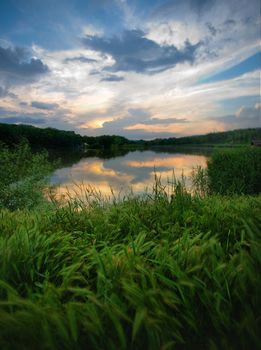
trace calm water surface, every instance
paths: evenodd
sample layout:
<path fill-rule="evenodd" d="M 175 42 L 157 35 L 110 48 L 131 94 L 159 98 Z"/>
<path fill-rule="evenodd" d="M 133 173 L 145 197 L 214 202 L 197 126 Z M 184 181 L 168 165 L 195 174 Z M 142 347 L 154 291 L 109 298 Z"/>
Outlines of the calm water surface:
<path fill-rule="evenodd" d="M 120 156 L 110 155 L 89 156 L 76 160 L 69 165 L 63 167 L 55 171 L 51 178 L 51 185 L 58 185 L 57 190 L 59 194 L 64 194 L 69 193 L 72 195 L 79 193 L 79 189 L 94 187 L 104 195 L 107 196 L 111 194 L 111 189 L 116 194 L 123 194 L 130 191 L 136 194 L 140 194 L 147 190 L 151 190 L 154 182 L 155 173 L 160 176 L 163 184 L 167 183 L 173 179 L 173 171 L 177 180 L 182 177 L 182 173 L 188 178 L 191 174 L 193 167 L 199 166 L 206 167 L 206 163 L 208 156 L 202 152 L 197 152 L 197 154 L 190 154 L 189 150 L 184 153 L 177 153 L 177 151 L 159 151 L 147 150 L 145 151 L 133 151 Z"/>

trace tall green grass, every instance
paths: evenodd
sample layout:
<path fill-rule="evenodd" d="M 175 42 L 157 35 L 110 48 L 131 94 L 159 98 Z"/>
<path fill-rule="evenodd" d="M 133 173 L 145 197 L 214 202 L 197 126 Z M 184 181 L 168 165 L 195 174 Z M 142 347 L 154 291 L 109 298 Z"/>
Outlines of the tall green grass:
<path fill-rule="evenodd" d="M 122 201 L 111 204 L 95 199 L 85 204 L 74 199 L 65 208 L 58 205 L 42 211 L 17 211 L 1 210 L 0 218 L 0 348 L 9 350 L 22 349 L 210 349 L 257 349 L 260 344 L 259 332 L 260 326 L 261 257 L 260 253 L 261 197 L 205 197 L 193 196 L 180 184 L 173 185 L 171 197 L 160 183 L 155 183 L 154 192 L 142 197 L 129 197 Z"/>
<path fill-rule="evenodd" d="M 246 148 L 223 150 L 224 151 L 219 151 L 213 154 L 208 163 L 207 175 L 208 175 L 210 193 L 227 195 L 234 194 L 256 194 L 261 192 L 261 149 L 257 147 L 244 147 Z"/>

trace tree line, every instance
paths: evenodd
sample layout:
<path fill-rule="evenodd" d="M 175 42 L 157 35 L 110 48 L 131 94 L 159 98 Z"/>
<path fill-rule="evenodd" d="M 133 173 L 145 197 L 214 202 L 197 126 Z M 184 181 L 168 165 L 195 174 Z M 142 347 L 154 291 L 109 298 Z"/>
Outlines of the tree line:
<path fill-rule="evenodd" d="M 21 125 L 0 123 L 0 142 L 9 145 L 13 145 L 21 143 L 21 141 L 26 140 L 28 141 L 32 148 L 61 149 L 68 149 L 78 151 L 86 149 L 106 149 L 137 146 L 147 147 L 154 146 L 192 145 L 230 144 L 250 144 L 253 139 L 261 139 L 261 128 L 244 129 L 222 132 L 211 133 L 204 135 L 191 136 L 176 138 L 175 137 L 169 138 L 156 139 L 148 141 L 142 140 L 129 140 L 125 137 L 114 135 L 90 136 L 82 136 L 72 131 L 59 130 L 54 128 L 39 128 L 29 125 Z"/>
<path fill-rule="evenodd" d="M 229 144 L 233 145 L 240 144 L 251 144 L 252 139 L 261 139 L 261 128 L 249 128 L 247 129 L 241 129 L 229 131 L 221 132 L 215 132 L 202 135 L 189 136 L 177 138 L 170 138 L 156 139 L 149 141 L 142 141 L 144 140 L 137 141 L 137 143 L 150 146 L 155 146 L 159 145 L 163 146 L 182 145 L 202 145 L 225 144 Z"/>
<path fill-rule="evenodd" d="M 0 142 L 4 143 L 8 145 L 13 145 L 21 143 L 23 140 L 27 140 L 31 147 L 36 148 L 48 148 L 46 149 L 66 148 L 76 150 L 81 150 L 85 148 L 102 148 L 106 149 L 112 146 L 119 146 L 130 143 L 132 142 L 123 137 L 114 135 L 106 135 L 94 137 L 90 136 L 82 136 L 72 131 L 66 131 L 48 127 L 49 128 L 39 128 L 29 125 L 22 125 L 0 123 Z"/>

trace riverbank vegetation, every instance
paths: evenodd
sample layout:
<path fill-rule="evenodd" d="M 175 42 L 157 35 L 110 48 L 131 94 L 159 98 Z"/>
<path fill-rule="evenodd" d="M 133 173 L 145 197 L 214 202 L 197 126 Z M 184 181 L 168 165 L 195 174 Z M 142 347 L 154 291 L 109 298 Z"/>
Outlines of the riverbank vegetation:
<path fill-rule="evenodd" d="M 230 349 L 258 349 L 260 342 L 259 334 L 261 302 L 260 298 L 261 282 L 259 275 L 261 266 L 260 244 L 261 214 L 261 195 L 256 193 L 252 196 L 233 194 L 230 187 L 229 195 L 221 196 L 215 188 L 210 195 L 211 177 L 205 171 L 198 176 L 194 194 L 189 193 L 182 182 L 169 183 L 169 188 L 162 186 L 157 177 L 152 192 L 139 197 L 127 196 L 121 201 L 106 201 L 94 191 L 86 191 L 86 201 L 74 197 L 65 207 L 51 195 L 52 202 L 36 201 L 34 205 L 13 207 L 4 201 L 0 210 L 0 348 L 8 350 L 25 349 Z M 14 150 L 4 149 L 1 154 L 0 177 L 6 188 L 11 184 L 6 182 L 4 172 L 6 168 L 14 184 L 35 174 L 36 184 L 51 168 L 44 154 L 32 155 L 26 145 Z M 209 164 L 214 173 L 218 168 L 220 177 L 223 169 L 235 179 L 235 167 L 227 168 L 229 163 L 239 164 L 239 153 L 214 156 Z M 253 160 L 258 161 L 261 150 L 244 150 L 254 155 L 249 158 L 248 153 L 242 154 L 244 164 L 251 168 Z M 227 167 L 220 167 L 227 158 Z M 256 172 L 255 176 L 260 179 L 260 173 Z M 31 157 L 32 163 L 26 162 Z M 26 191 L 24 199 L 29 195 Z"/>
<path fill-rule="evenodd" d="M 236 149 L 224 150 L 214 153 L 208 162 L 207 175 L 209 179 L 209 186 L 211 193 L 214 193 L 223 195 L 238 194 L 248 194 L 253 195 L 261 192 L 261 149 L 256 147 L 246 147 L 241 149 Z"/>
<path fill-rule="evenodd" d="M 207 169 L 198 168 L 194 169 L 192 181 L 193 180 L 194 187 L 199 193 L 203 194 L 234 195 L 253 195 L 261 193 L 261 149 L 256 147 L 250 146 L 246 147 L 227 149 L 220 149 L 212 154 L 208 161 Z"/>
<path fill-rule="evenodd" d="M 47 152 L 43 151 L 40 153 L 32 153 L 30 146 L 25 142 L 23 142 L 10 148 L 0 143 L 0 208 L 6 208 L 12 210 L 27 208 L 32 208 L 43 202 L 44 197 L 42 191 L 44 187 L 47 183 L 46 178 L 54 167 L 48 160 L 48 156 Z"/>

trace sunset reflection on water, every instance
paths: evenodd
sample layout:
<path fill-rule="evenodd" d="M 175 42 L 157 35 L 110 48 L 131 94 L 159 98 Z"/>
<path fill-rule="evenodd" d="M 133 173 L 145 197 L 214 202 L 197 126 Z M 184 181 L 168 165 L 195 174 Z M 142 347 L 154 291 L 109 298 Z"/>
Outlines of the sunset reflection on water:
<path fill-rule="evenodd" d="M 197 166 L 206 167 L 207 156 L 201 155 L 174 153 L 169 153 L 149 151 L 134 151 L 122 156 L 107 159 L 96 157 L 83 158 L 72 166 L 59 169 L 55 171 L 51 178 L 51 185 L 58 185 L 57 190 L 58 195 L 65 195 L 69 193 L 72 197 L 77 193 L 79 196 L 79 190 L 94 188 L 104 196 L 111 196 L 112 190 L 116 195 L 128 193 L 131 191 L 135 194 L 139 194 L 152 189 L 155 177 L 155 173 L 160 176 L 162 184 L 166 184 L 167 182 L 172 180 L 174 173 L 177 180 L 181 178 L 182 174 L 187 178 L 191 175 L 192 169 Z"/>

